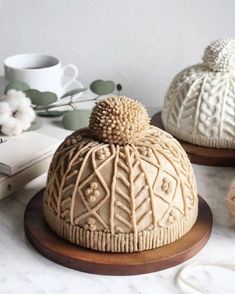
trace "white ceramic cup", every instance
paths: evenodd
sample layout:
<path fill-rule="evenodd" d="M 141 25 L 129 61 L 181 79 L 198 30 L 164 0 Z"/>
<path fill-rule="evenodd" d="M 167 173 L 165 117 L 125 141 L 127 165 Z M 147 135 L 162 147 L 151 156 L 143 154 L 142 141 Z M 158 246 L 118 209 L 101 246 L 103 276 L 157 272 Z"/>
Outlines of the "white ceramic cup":
<path fill-rule="evenodd" d="M 75 81 L 78 75 L 78 70 L 76 66 L 72 64 L 69 64 L 62 67 L 61 61 L 55 57 L 42 54 L 32 53 L 28 54 L 22 54 L 11 56 L 5 59 L 4 66 L 5 78 L 10 81 L 17 80 L 22 81 L 28 84 L 32 89 L 36 89 L 40 91 L 48 91 L 56 93 L 59 97 L 65 93 L 68 86 Z M 66 70 L 70 68 L 73 70 L 73 76 L 63 85 L 62 80 Z"/>

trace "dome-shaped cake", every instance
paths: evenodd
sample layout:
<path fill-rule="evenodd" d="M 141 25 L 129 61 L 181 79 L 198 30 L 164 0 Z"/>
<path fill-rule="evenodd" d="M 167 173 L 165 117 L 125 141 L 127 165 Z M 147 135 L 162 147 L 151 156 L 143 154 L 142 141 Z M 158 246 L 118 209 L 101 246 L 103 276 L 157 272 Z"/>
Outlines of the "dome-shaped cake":
<path fill-rule="evenodd" d="M 52 229 L 63 238 L 81 246 L 101 251 L 122 252 L 130 252 L 146 250 L 156 248 L 174 241 L 181 237 L 190 230 L 197 218 L 198 202 L 195 179 L 191 165 L 185 152 L 177 141 L 169 134 L 155 127 L 149 125 L 149 119 L 145 108 L 139 103 L 129 98 L 123 97 L 112 97 L 97 103 L 91 114 L 89 128 L 76 131 L 63 142 L 54 155 L 49 171 L 46 188 L 44 195 L 44 215 L 47 222 Z"/>
<path fill-rule="evenodd" d="M 229 39 L 222 39 L 211 43 L 205 50 L 203 58 L 203 63 L 186 68 L 177 75 L 172 82 L 166 94 L 162 114 L 162 118 L 165 130 L 177 138 L 195 144 L 210 147 L 235 149 L 235 40 Z"/>

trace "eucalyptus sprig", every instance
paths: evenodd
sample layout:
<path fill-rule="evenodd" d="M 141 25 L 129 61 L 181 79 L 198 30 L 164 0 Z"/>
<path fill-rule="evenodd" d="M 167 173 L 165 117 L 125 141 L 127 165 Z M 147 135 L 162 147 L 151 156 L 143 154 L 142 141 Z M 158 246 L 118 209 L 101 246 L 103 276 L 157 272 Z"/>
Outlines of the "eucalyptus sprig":
<path fill-rule="evenodd" d="M 90 91 L 97 95 L 92 98 L 84 100 L 80 100 L 80 94 L 86 91 L 86 88 L 80 88 L 74 89 L 65 93 L 59 98 L 55 93 L 51 92 L 42 92 L 36 89 L 31 89 L 26 83 L 19 81 L 13 81 L 8 84 L 5 90 L 6 94 L 8 90 L 13 89 L 24 92 L 27 97 L 31 99 L 32 104 L 33 108 L 39 116 L 46 117 L 54 117 L 63 116 L 62 122 L 65 128 L 71 130 L 75 130 L 87 126 L 89 120 L 90 110 L 82 110 L 77 108 L 77 104 L 90 101 L 94 101 L 102 96 L 107 95 L 113 93 L 116 89 L 118 93 L 122 90 L 122 86 L 120 84 L 116 84 L 112 81 L 94 80 L 90 85 Z M 72 110 L 58 110 L 59 108 L 69 106 Z M 68 97 L 71 98 L 63 103 L 63 99 Z M 35 125 L 33 129 L 36 129 L 36 125 Z"/>

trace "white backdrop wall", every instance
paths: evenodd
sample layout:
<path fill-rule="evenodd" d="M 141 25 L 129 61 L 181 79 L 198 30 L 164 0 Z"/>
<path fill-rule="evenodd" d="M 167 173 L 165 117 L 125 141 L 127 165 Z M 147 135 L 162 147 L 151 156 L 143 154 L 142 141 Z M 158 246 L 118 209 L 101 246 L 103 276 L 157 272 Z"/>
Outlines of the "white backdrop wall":
<path fill-rule="evenodd" d="M 169 83 L 175 74 L 184 67 L 195 63 L 200 62 L 204 47 L 212 40 L 223 37 L 235 37 L 235 0 L 117 0 L 0 0 L 0 57 L 1 63 L 8 55 L 27 52 L 39 52 L 52 54 L 62 59 L 63 63 L 75 63 L 79 68 L 81 81 L 88 85 L 90 81 L 98 78 L 109 79 L 122 83 L 124 88 L 123 94 L 131 96 L 142 101 L 148 106 L 160 106 Z"/>

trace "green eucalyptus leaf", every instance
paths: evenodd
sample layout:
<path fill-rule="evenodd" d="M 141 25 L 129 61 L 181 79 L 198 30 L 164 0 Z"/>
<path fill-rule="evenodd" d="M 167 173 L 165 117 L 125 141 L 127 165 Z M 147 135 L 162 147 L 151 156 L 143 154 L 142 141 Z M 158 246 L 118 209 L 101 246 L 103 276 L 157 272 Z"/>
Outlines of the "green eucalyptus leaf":
<path fill-rule="evenodd" d="M 78 94 L 87 90 L 86 88 L 76 88 L 78 89 L 74 89 L 65 93 L 66 94 L 62 94 L 64 95 L 60 97 L 63 98 L 77 94 Z"/>
<path fill-rule="evenodd" d="M 40 128 L 41 128 L 42 124 L 41 120 L 38 118 L 36 118 L 35 122 L 32 123 L 30 127 L 27 131 L 31 131 L 36 130 Z"/>
<path fill-rule="evenodd" d="M 25 95 L 29 98 L 31 99 L 32 104 L 37 105 L 42 105 L 40 104 L 41 96 L 41 92 L 35 89 L 29 89 L 25 91 L 24 90 Z"/>
<path fill-rule="evenodd" d="M 109 94 L 113 92 L 115 88 L 115 83 L 112 81 L 94 80 L 90 85 L 90 90 L 94 93 L 98 95 L 105 95 Z"/>
<path fill-rule="evenodd" d="M 47 112 L 45 111 L 43 112 L 38 112 L 37 115 L 43 117 L 59 117 L 63 115 L 67 112 L 69 111 L 47 111 Z"/>
<path fill-rule="evenodd" d="M 45 104 L 42 105 L 48 105 L 53 103 L 57 101 L 58 100 L 58 96 L 55 93 L 51 92 L 41 92 L 43 101 L 45 101 Z"/>
<path fill-rule="evenodd" d="M 30 88 L 28 84 L 21 81 L 16 80 L 11 82 L 6 86 L 4 93 L 6 94 L 8 91 L 9 90 L 14 89 L 20 91 L 24 91 Z"/>
<path fill-rule="evenodd" d="M 58 99 L 57 95 L 55 93 L 49 92 L 41 92 L 35 89 L 29 89 L 25 91 L 26 96 L 30 98 L 31 100 L 33 105 L 39 105 L 46 106 L 51 104 L 57 101 Z"/>
<path fill-rule="evenodd" d="M 91 111 L 89 110 L 78 110 L 78 109 L 76 110 L 70 111 L 66 113 L 63 117 L 63 124 L 65 129 L 72 130 L 76 130 L 82 128 L 87 127 L 89 123 L 89 119 Z"/>

